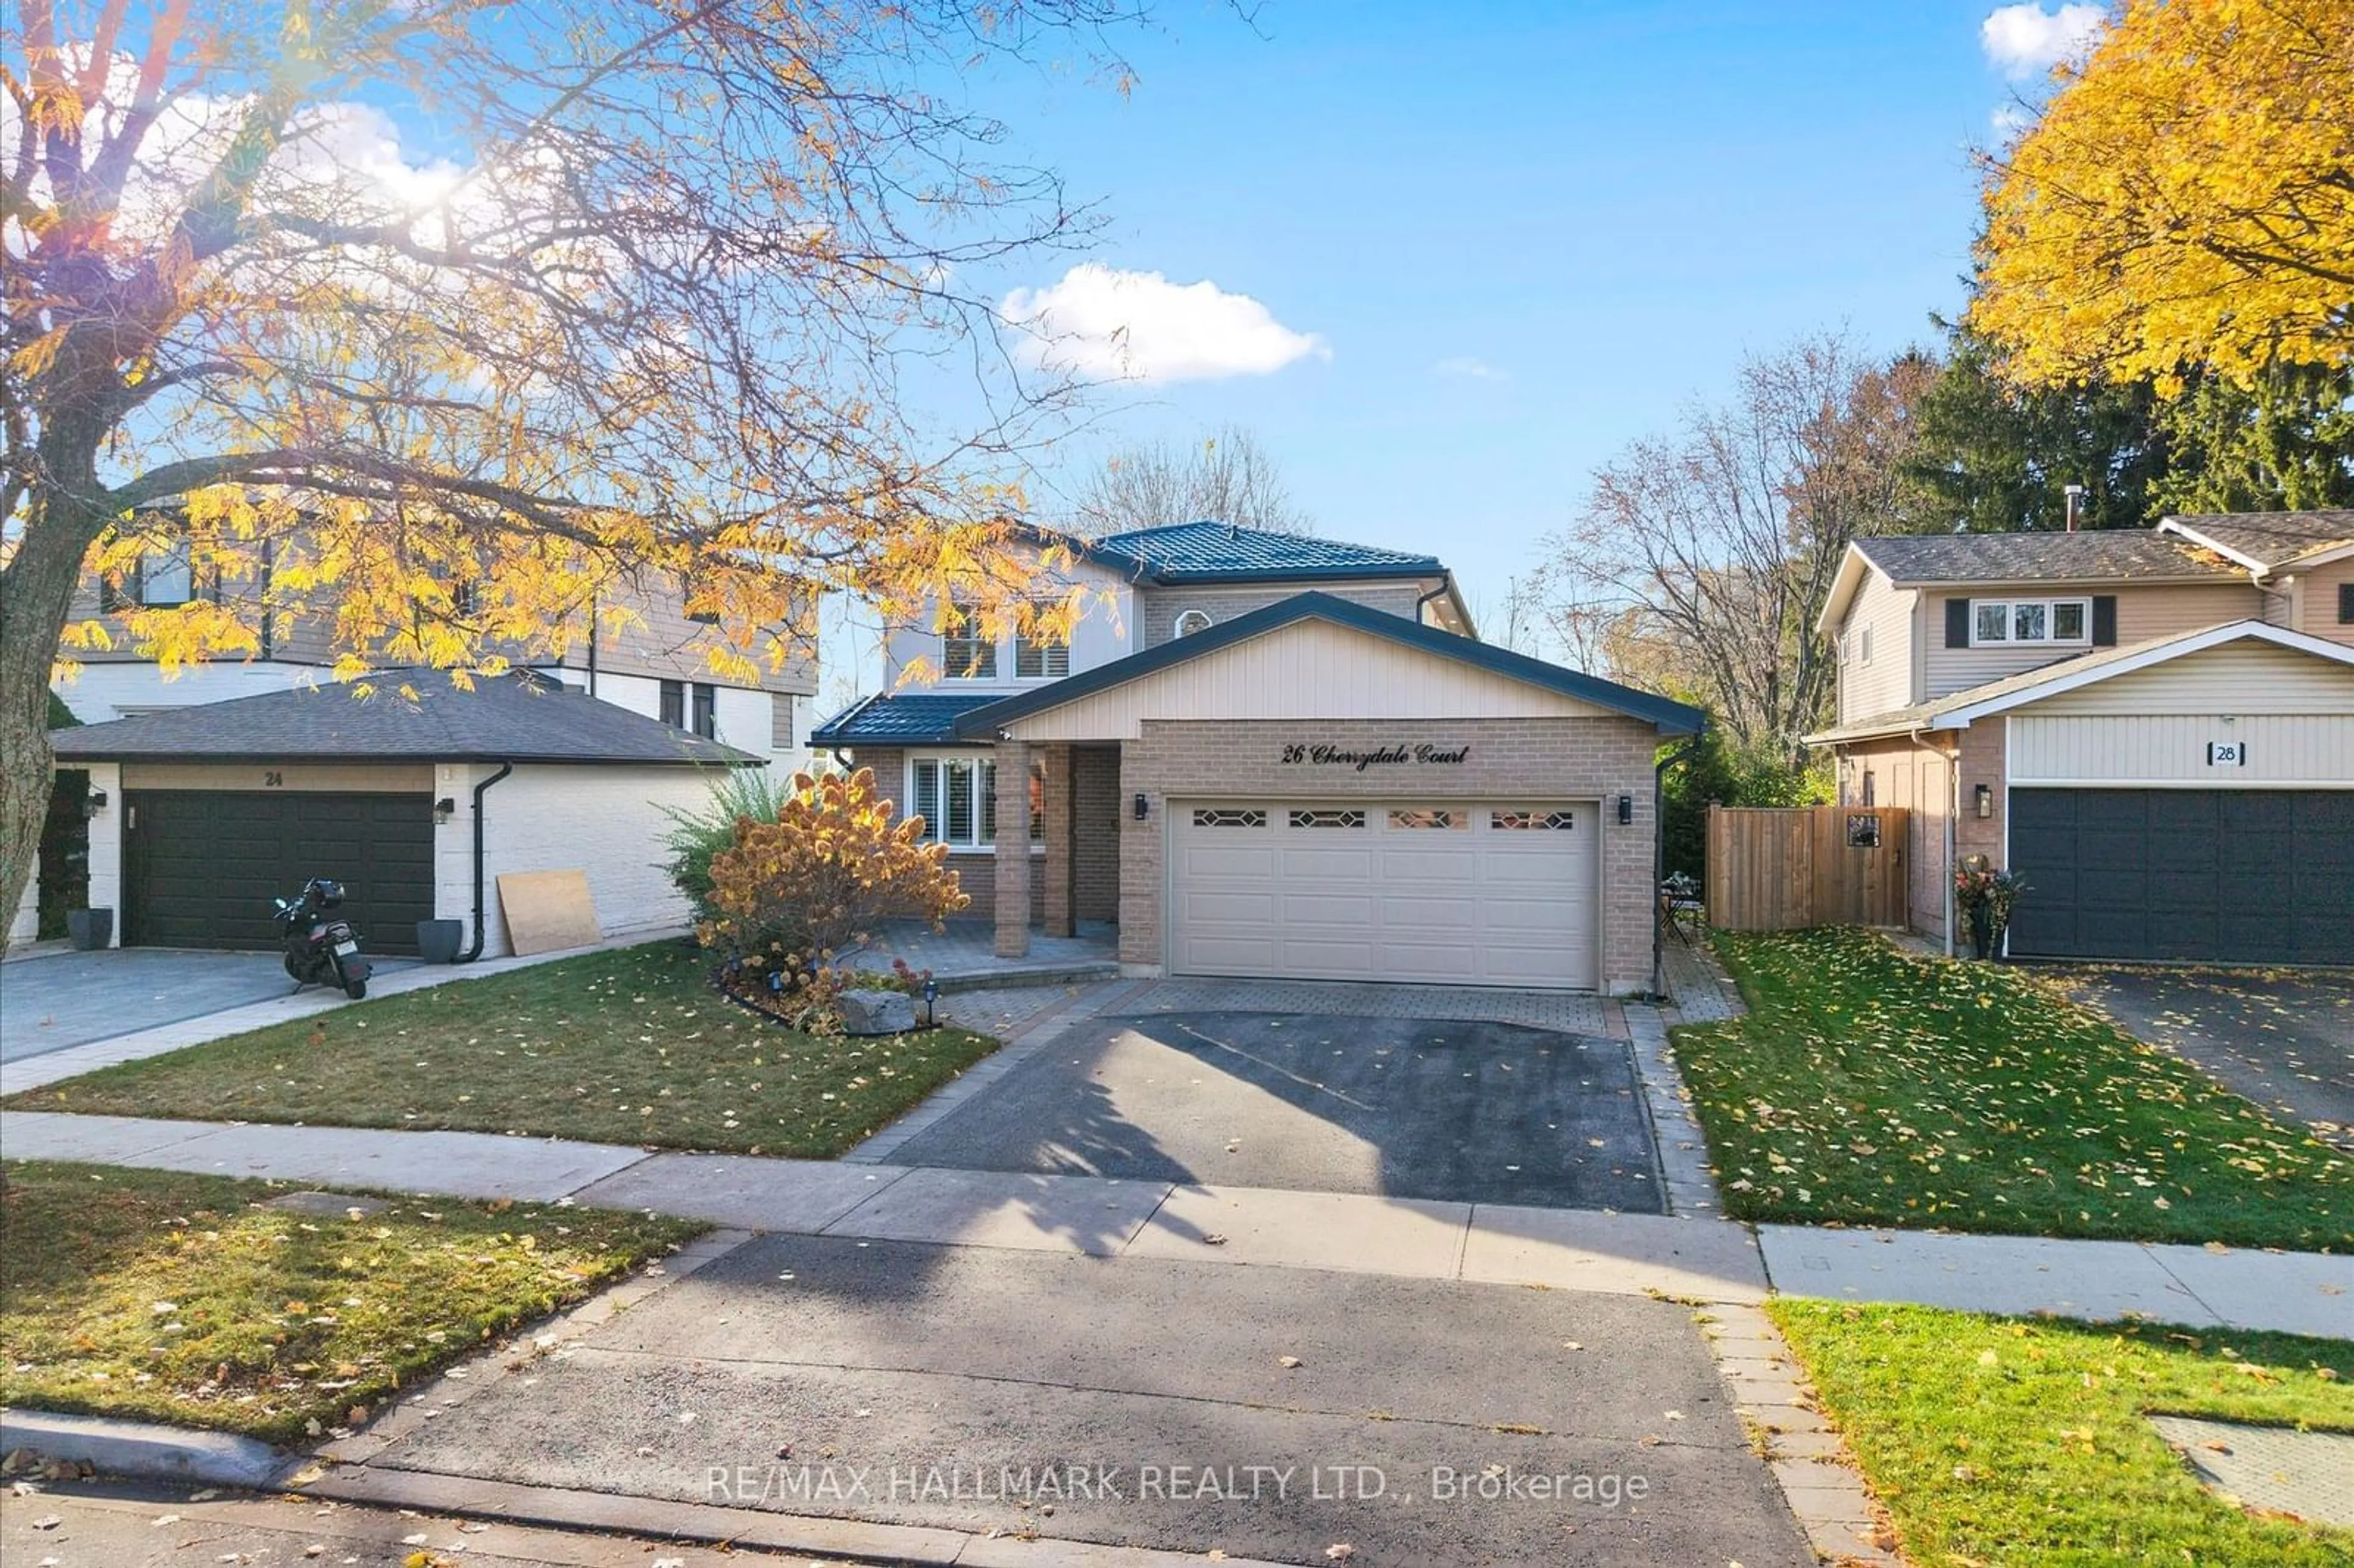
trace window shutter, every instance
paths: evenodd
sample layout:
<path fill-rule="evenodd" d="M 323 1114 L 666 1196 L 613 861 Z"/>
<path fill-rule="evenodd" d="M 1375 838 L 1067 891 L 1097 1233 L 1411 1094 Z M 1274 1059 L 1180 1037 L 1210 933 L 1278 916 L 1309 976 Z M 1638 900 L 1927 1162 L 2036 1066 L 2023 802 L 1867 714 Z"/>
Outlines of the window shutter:
<path fill-rule="evenodd" d="M 2338 620 L 2339 624 L 2354 624 L 2354 581 L 2338 585 Z"/>
<path fill-rule="evenodd" d="M 2113 595 L 2101 595 L 2093 597 L 2092 640 L 2093 646 L 2114 646 L 2117 644 L 2116 597 Z"/>
<path fill-rule="evenodd" d="M 1945 645 L 1948 648 L 1967 648 L 1970 642 L 1971 601 L 1965 597 L 1946 599 L 1946 631 Z"/>

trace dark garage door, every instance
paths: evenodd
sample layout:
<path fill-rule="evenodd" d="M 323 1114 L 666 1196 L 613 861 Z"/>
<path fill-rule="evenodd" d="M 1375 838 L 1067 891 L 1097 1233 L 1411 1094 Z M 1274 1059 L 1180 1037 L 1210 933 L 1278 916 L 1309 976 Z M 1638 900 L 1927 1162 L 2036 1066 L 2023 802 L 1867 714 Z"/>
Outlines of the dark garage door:
<path fill-rule="evenodd" d="M 2030 885 L 2014 915 L 2009 949 L 2014 956 L 2312 963 L 2354 962 L 2354 790 L 2016 789 L 2010 792 L 2009 861 Z"/>
<path fill-rule="evenodd" d="M 270 950 L 278 945 L 270 915 L 274 898 L 292 895 L 311 876 L 333 877 L 347 886 L 346 916 L 358 927 L 370 951 L 415 954 L 415 921 L 433 916 L 433 800 L 429 795 L 285 792 L 131 791 L 123 797 L 132 820 L 126 836 L 124 941 L 129 945 Z"/>

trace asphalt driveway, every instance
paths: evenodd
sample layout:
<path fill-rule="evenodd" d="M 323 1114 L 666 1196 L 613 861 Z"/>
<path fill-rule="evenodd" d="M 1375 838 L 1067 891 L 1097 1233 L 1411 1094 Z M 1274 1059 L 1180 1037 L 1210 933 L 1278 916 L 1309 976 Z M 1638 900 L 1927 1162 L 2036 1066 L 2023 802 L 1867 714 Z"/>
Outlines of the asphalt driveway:
<path fill-rule="evenodd" d="M 2340 973 L 2169 969 L 2101 968 L 2073 970 L 2065 977 L 2074 993 L 2139 1039 L 2174 1051 L 2235 1091 L 2341 1142 L 2354 1144 L 2354 975 Z"/>
<path fill-rule="evenodd" d="M 370 1467 L 899 1523 L 1319 1564 L 1338 1543 L 1361 1565 L 1726 1563 L 1779 1567 L 1812 1563 L 1685 1308 L 1649 1298 L 1318 1271 L 776 1234 L 757 1239 L 615 1317 L 581 1341 L 419 1425 Z"/>
<path fill-rule="evenodd" d="M 1095 1020 L 1076 1028 L 895 1152 L 896 1161 L 960 1169 L 1098 1176 L 1421 1199 L 1661 1213 L 1661 1181 L 1630 1049 L 1625 1041 L 1494 1022 L 1324 1014 L 1205 1012 Z"/>
<path fill-rule="evenodd" d="M 0 1061 L 16 1061 L 78 1044 L 190 1019 L 288 994 L 292 988 L 277 954 L 134 948 L 50 954 L 0 963 Z"/>

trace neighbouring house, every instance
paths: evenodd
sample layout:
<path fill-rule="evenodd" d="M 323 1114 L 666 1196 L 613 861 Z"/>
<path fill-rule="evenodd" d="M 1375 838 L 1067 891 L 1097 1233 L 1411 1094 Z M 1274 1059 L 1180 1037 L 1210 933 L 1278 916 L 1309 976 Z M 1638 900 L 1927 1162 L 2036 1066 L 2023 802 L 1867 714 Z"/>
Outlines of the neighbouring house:
<path fill-rule="evenodd" d="M 103 627 L 112 646 L 74 650 L 75 673 L 58 690 L 78 718 L 90 724 L 326 682 L 338 654 L 330 618 L 318 614 L 298 617 L 267 608 L 268 569 L 252 583 L 199 582 L 185 552 L 153 551 L 118 582 L 87 572 L 69 619 Z M 595 609 L 603 630 L 590 638 L 587 606 L 564 656 L 534 658 L 518 651 L 518 662 L 557 683 L 586 691 L 599 700 L 790 768 L 802 759 L 817 678 L 815 656 L 735 681 L 714 674 L 708 654 L 719 634 L 711 620 L 690 618 L 683 588 L 650 575 L 613 591 Z M 118 618 L 128 608 L 179 606 L 198 599 L 236 601 L 260 642 L 254 656 L 232 655 L 201 661 L 171 674 L 138 652 Z"/>
<path fill-rule="evenodd" d="M 1632 991 L 1649 985 L 1655 959 L 1656 755 L 1664 737 L 1697 733 L 1703 715 L 1682 705 L 1478 641 L 1447 568 L 1435 557 L 1202 522 L 1073 542 L 1076 564 L 1045 574 L 1041 593 L 1084 587 L 1089 608 L 1066 642 L 984 638 L 970 614 L 924 618 L 890 632 L 886 690 L 818 725 L 811 743 L 873 769 L 950 855 L 1004 955 L 1026 952 L 1033 928 L 1061 936 L 1094 924 L 1116 926 L 1119 959 L 1130 973 L 1426 981 Z"/>
<path fill-rule="evenodd" d="M 2354 510 L 2168 517 L 2151 530 L 1873 537 L 1850 546 L 1817 627 L 1838 652 L 1837 723 L 1809 740 L 1834 752 L 1841 802 L 1908 808 L 1909 925 L 1934 938 L 1954 931 L 1949 869 L 1972 855 L 2025 878 L 2007 950 L 2020 957 L 2324 963 L 2354 962 Z"/>
<path fill-rule="evenodd" d="M 440 671 L 379 672 L 367 696 L 345 683 L 292 687 L 50 732 L 59 767 L 88 773 L 90 904 L 116 909 L 115 938 L 125 945 L 265 949 L 275 947 L 270 902 L 319 875 L 347 885 L 350 914 L 374 952 L 416 953 L 418 920 L 461 919 L 475 956 L 510 951 L 495 880 L 504 873 L 584 870 L 603 934 L 610 938 L 684 925 L 688 908 L 663 869 L 663 807 L 692 808 L 707 799 L 713 771 L 767 760 L 527 672 L 482 680 L 461 691 Z"/>

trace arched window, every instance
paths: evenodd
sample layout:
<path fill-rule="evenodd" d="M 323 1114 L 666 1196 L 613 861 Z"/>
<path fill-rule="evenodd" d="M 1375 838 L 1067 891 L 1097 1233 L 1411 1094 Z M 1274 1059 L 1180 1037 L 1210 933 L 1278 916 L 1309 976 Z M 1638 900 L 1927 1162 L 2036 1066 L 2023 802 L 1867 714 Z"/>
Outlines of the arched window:
<path fill-rule="evenodd" d="M 1195 609 L 1184 610 L 1176 617 L 1173 629 L 1174 636 L 1181 638 L 1207 630 L 1213 623 L 1211 616 L 1205 611 Z"/>

